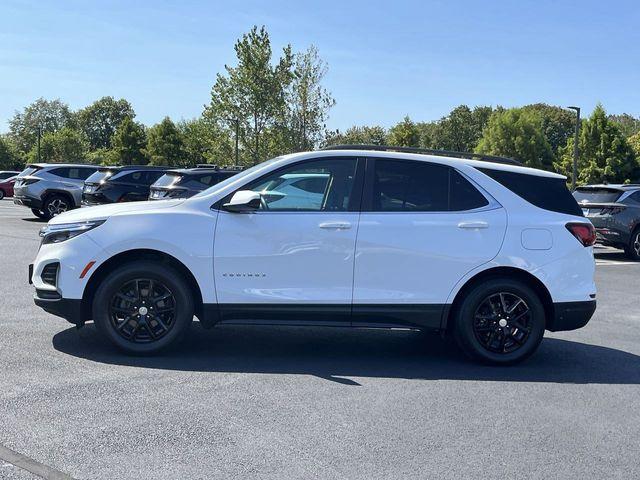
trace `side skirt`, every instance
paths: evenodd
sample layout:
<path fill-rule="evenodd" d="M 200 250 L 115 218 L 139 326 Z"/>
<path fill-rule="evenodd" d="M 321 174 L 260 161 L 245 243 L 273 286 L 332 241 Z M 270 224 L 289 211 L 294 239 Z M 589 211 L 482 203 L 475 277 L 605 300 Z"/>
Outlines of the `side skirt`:
<path fill-rule="evenodd" d="M 444 304 L 356 304 L 352 305 L 332 304 L 204 304 L 199 318 L 204 328 L 210 328 L 217 324 L 254 325 L 326 326 L 378 328 L 440 329 L 445 308 Z"/>

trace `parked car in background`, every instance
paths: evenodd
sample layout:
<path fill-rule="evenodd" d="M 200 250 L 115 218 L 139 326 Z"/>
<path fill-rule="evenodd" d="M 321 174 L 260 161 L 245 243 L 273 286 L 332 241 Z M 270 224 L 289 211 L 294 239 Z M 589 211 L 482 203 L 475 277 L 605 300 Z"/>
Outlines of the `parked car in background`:
<path fill-rule="evenodd" d="M 85 181 L 82 196 L 82 204 L 87 206 L 121 202 L 143 201 L 148 199 L 151 185 L 159 179 L 169 169 L 166 167 L 133 165 L 129 166 L 117 166 L 101 167 Z"/>
<path fill-rule="evenodd" d="M 592 222 L 596 229 L 597 242 L 603 245 L 624 249 L 627 256 L 636 261 L 640 261 L 640 184 L 626 184 L 608 185 L 590 185 L 579 187 L 574 191 L 574 196 L 581 207 L 585 216 Z"/>
<path fill-rule="evenodd" d="M 222 181 L 242 171 L 242 167 L 220 167 L 213 165 L 200 165 L 194 168 L 169 170 L 152 185 L 150 189 L 149 200 L 158 200 L 174 198 L 188 198 Z"/>
<path fill-rule="evenodd" d="M 0 180 L 0 200 L 6 197 L 13 197 L 14 191 L 13 187 L 14 185 L 16 176 L 13 176 Z"/>
<path fill-rule="evenodd" d="M 20 172 L 16 171 L 0 171 L 0 181 L 8 179 L 15 176 L 19 175 Z"/>
<path fill-rule="evenodd" d="M 28 165 L 17 177 L 14 186 L 14 203 L 30 208 L 33 214 L 40 218 L 49 219 L 61 213 L 81 206 L 82 190 L 85 180 L 99 168 L 97 166 L 77 164 L 55 164 L 40 163 Z"/>
<path fill-rule="evenodd" d="M 595 263 L 593 256 L 594 229 L 566 187 L 566 176 L 500 162 L 494 157 L 460 153 L 461 158 L 452 158 L 453 152 L 434 154 L 380 151 L 380 146 L 360 150 L 340 149 L 286 155 L 258 164 L 186 200 L 107 205 L 65 213 L 41 229 L 42 245 L 30 270 L 37 305 L 80 326 L 92 318 L 100 334 L 125 351 L 147 355 L 180 340 L 196 315 L 205 329 L 218 324 L 434 329 L 453 336 L 464 351 L 479 361 L 510 365 L 535 353 L 545 332 L 583 328 L 596 309 Z M 270 185 L 292 185 L 303 178 L 316 186 L 295 189 L 295 200 L 285 202 L 286 192 L 270 197 Z"/>

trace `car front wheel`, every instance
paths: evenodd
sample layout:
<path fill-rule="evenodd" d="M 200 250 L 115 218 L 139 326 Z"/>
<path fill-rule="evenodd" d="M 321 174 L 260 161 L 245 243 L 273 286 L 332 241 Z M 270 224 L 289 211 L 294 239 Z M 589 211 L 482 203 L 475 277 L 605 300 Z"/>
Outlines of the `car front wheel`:
<path fill-rule="evenodd" d="M 96 292 L 93 304 L 93 318 L 98 330 L 114 344 L 121 349 L 131 354 L 148 354 L 162 350 L 182 337 L 192 322 L 194 314 L 194 306 L 192 293 L 179 272 L 167 265 L 151 261 L 138 261 L 123 266 L 110 273 L 102 282 Z"/>
<path fill-rule="evenodd" d="M 545 313 L 543 305 L 538 296 L 529 286 L 516 280 L 495 278 L 487 280 L 475 286 L 467 294 L 454 313 L 454 335 L 458 344 L 464 352 L 472 358 L 487 363 L 507 365 L 517 363 L 527 358 L 535 352 L 542 340 L 545 328 Z"/>

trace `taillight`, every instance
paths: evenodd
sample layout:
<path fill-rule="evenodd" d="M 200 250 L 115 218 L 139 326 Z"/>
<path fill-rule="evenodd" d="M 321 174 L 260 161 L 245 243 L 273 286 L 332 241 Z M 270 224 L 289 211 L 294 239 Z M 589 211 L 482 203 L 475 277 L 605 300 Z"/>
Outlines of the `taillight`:
<path fill-rule="evenodd" d="M 21 181 L 22 183 L 22 185 L 31 185 L 41 180 L 37 178 L 26 178 Z"/>
<path fill-rule="evenodd" d="M 573 223 L 567 223 L 566 227 L 574 236 L 581 243 L 586 247 L 594 245 L 596 240 L 596 231 L 594 227 L 591 223 L 580 223 L 577 222 Z"/>

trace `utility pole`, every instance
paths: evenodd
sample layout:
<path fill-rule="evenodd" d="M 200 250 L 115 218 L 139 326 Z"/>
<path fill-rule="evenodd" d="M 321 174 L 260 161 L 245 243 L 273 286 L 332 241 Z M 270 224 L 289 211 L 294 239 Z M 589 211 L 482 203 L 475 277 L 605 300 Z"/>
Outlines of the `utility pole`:
<path fill-rule="evenodd" d="M 574 140 L 573 162 L 572 177 L 572 191 L 575 191 L 577 182 L 577 175 L 579 152 L 579 142 L 580 120 L 580 107 L 570 106 L 566 108 L 576 111 L 575 137 Z"/>
<path fill-rule="evenodd" d="M 41 161 L 41 133 L 42 131 L 41 126 L 38 126 L 37 131 L 37 155 L 38 163 L 42 162 Z"/>

